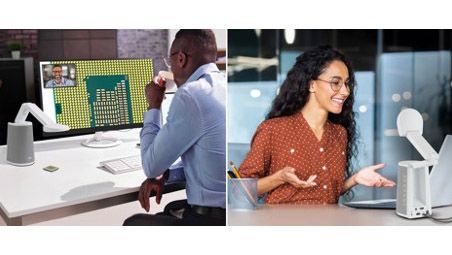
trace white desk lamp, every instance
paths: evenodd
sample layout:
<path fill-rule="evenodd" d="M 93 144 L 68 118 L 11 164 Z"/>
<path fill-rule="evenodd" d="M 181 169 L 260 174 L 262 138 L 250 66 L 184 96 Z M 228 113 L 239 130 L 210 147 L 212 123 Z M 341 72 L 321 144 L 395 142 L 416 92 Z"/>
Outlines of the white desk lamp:
<path fill-rule="evenodd" d="M 422 161 L 400 161 L 398 165 L 397 194 L 396 213 L 402 217 L 411 218 L 420 218 L 431 214 L 431 205 L 430 188 L 429 171 L 428 167 L 437 164 L 438 158 L 438 154 L 425 139 L 422 135 L 423 129 L 423 120 L 421 115 L 418 111 L 408 108 L 401 111 L 398 116 L 397 121 L 398 132 L 401 137 L 406 137 L 410 142 L 422 156 L 426 160 Z"/>
<path fill-rule="evenodd" d="M 23 103 L 20 108 L 15 119 L 14 123 L 8 122 L 7 139 L 7 162 L 12 165 L 19 166 L 27 166 L 34 163 L 34 152 L 32 123 L 25 120 L 30 112 L 39 122 L 43 124 L 43 128 L 44 132 L 61 132 L 69 130 L 69 126 L 58 124 L 47 116 L 44 112 L 33 103 Z"/>

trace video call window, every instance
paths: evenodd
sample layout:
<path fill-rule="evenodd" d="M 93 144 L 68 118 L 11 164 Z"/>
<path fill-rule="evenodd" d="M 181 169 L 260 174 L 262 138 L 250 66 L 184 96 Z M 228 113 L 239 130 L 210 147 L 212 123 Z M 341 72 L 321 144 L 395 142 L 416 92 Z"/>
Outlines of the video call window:
<path fill-rule="evenodd" d="M 69 87 L 73 87 L 77 85 L 76 80 L 76 64 L 42 64 L 42 75 L 44 82 L 44 88 L 50 88 Z"/>

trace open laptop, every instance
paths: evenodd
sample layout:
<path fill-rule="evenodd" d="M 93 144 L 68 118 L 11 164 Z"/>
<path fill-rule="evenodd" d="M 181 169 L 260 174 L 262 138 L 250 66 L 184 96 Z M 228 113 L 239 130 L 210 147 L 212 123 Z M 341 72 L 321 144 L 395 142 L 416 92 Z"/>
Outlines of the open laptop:
<path fill-rule="evenodd" d="M 344 205 L 355 208 L 374 209 L 395 209 L 396 207 L 396 199 L 380 199 L 376 200 L 372 200 L 356 201 L 345 202 Z"/>
<path fill-rule="evenodd" d="M 447 135 L 441 147 L 439 154 L 438 163 L 433 168 L 430 174 L 430 181 L 431 197 L 432 207 L 438 207 L 452 205 L 452 135 Z M 380 199 L 378 200 L 354 201 L 344 203 L 345 206 L 356 208 L 383 209 L 396 209 L 396 199 Z"/>
<path fill-rule="evenodd" d="M 439 153 L 439 157 L 438 162 L 433 168 L 430 174 L 430 181 L 431 197 L 432 207 L 438 207 L 452 205 L 452 135 L 447 135 L 443 143 Z"/>

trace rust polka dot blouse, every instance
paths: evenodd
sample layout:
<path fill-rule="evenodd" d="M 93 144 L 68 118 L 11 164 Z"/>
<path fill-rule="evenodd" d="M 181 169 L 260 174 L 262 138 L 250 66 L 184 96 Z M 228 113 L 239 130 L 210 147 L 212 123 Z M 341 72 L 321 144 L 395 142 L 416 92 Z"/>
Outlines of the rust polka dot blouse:
<path fill-rule="evenodd" d="M 290 184 L 286 183 L 268 192 L 266 202 L 270 204 L 286 203 L 299 204 L 314 204 L 337 203 L 343 187 L 346 161 L 347 132 L 343 126 L 327 121 L 321 140 L 319 141 L 300 111 L 292 116 L 279 117 L 267 120 L 260 124 L 253 137 L 249 153 L 239 168 L 240 176 L 258 178 L 270 175 L 287 166 L 295 168 L 297 176 L 302 180 L 307 180 L 310 175 L 317 175 L 315 181 L 318 185 L 308 188 L 296 188 Z"/>

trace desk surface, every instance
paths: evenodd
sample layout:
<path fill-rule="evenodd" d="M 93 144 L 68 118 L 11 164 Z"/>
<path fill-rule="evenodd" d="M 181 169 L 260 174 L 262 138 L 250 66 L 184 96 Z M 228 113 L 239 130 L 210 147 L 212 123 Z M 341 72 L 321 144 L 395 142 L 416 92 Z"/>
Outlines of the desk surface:
<path fill-rule="evenodd" d="M 402 218 L 396 215 L 395 210 L 381 209 L 357 209 L 339 205 L 264 205 L 253 211 L 246 211 L 228 210 L 228 225 L 233 226 L 267 226 L 271 225 L 282 226 L 372 226 L 379 226 L 386 225 L 391 226 L 414 225 L 452 225 L 452 224 L 437 223 L 430 219 L 424 218 L 411 220 Z M 452 207 L 445 207 L 443 208 L 436 208 L 432 210 L 436 217 L 452 217 Z"/>
<path fill-rule="evenodd" d="M 139 155 L 140 151 L 136 144 L 139 140 L 139 129 L 133 129 L 126 131 L 113 131 L 105 134 L 121 139 L 123 143 L 119 146 L 101 149 L 83 147 L 80 143 L 92 135 L 81 136 L 35 142 L 35 164 L 25 167 L 16 167 L 6 163 L 6 146 L 0 146 L 0 208 L 8 218 L 20 217 L 31 214 L 69 206 L 137 192 L 142 181 L 146 178 L 143 172 L 139 170 L 122 174 L 114 175 L 100 168 L 99 163 L 101 161 L 135 155 Z M 55 172 L 47 172 L 42 169 L 49 165 L 54 165 L 60 168 Z"/>

